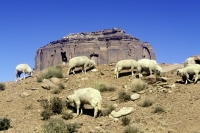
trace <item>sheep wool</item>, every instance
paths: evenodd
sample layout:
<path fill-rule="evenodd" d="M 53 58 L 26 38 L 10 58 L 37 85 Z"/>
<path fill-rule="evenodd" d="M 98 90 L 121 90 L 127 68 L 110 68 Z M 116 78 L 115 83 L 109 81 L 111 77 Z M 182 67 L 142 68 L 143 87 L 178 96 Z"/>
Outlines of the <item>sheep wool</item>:
<path fill-rule="evenodd" d="M 32 76 L 32 72 L 33 72 L 29 65 L 27 64 L 20 64 L 16 66 L 16 74 L 15 72 L 16 76 L 16 82 L 19 80 L 17 79 L 21 77 L 20 76 L 23 72 L 24 74 L 23 80 L 24 78 L 25 80 L 25 74 L 30 74 L 28 75 Z"/>
<path fill-rule="evenodd" d="M 95 65 L 95 61 L 94 60 L 90 60 L 87 56 L 77 56 L 79 57 L 75 57 L 69 60 L 69 64 L 68 73 L 67 73 L 69 76 L 71 69 L 74 75 L 75 75 L 74 69 L 76 68 L 74 67 L 82 67 L 82 73 L 83 71 L 86 75 L 86 69 L 88 66 L 91 67 Z"/>
<path fill-rule="evenodd" d="M 162 74 L 162 69 L 157 63 L 155 60 L 145 59 L 140 59 L 138 62 L 138 67 L 137 68 L 139 75 L 140 79 L 142 76 L 142 71 L 145 71 L 150 73 L 151 76 L 153 72 L 161 76 Z"/>
<path fill-rule="evenodd" d="M 68 104 L 73 107 L 76 107 L 77 111 L 77 117 L 79 114 L 79 109 L 81 109 L 80 115 L 81 114 L 83 113 L 82 109 L 85 103 L 86 104 L 90 104 L 94 109 L 94 118 L 97 117 L 98 112 L 100 112 L 101 111 L 102 97 L 99 90 L 97 90 L 93 88 L 81 88 L 83 89 L 79 89 L 75 91 L 74 90 L 74 94 L 69 95 L 66 100 L 67 104 Z"/>
<path fill-rule="evenodd" d="M 127 69 L 131 69 L 132 75 L 133 77 L 134 73 L 134 71 L 133 73 L 135 67 L 137 70 L 137 61 L 133 60 L 134 59 L 130 59 L 128 60 L 122 60 L 118 61 L 116 65 L 115 64 L 114 74 L 116 74 L 115 78 L 118 78 L 119 76 L 119 72 L 122 70 Z"/>

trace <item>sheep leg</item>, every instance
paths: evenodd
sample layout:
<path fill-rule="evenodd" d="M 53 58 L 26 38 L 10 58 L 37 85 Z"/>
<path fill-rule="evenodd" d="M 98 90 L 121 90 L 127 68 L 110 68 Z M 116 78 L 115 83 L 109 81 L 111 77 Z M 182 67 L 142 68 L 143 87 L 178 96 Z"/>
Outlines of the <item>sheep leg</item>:
<path fill-rule="evenodd" d="M 75 76 L 75 70 L 74 72 L 75 68 L 72 68 L 72 71 Z"/>
<path fill-rule="evenodd" d="M 71 70 L 70 66 L 67 73 L 68 76 Z"/>
<path fill-rule="evenodd" d="M 185 84 L 187 84 L 187 80 L 189 82 L 194 82 L 189 79 L 189 74 L 186 74 L 186 80 Z"/>
<path fill-rule="evenodd" d="M 194 84 L 197 83 L 198 77 L 198 73 L 195 74 L 195 79 Z"/>
<path fill-rule="evenodd" d="M 94 112 L 94 118 L 98 117 L 97 116 L 98 111 L 98 107 L 96 106 L 95 105 Z"/>
<path fill-rule="evenodd" d="M 86 69 L 88 64 L 86 64 L 82 67 L 84 67 L 84 71 L 86 75 Z"/>

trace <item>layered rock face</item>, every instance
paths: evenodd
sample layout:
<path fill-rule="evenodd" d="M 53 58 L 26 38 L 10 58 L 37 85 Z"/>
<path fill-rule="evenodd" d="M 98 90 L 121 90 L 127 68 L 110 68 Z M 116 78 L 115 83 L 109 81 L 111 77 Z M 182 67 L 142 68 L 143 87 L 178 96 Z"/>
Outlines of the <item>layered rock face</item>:
<path fill-rule="evenodd" d="M 121 29 L 117 28 L 111 28 L 113 29 L 108 29 L 92 32 L 72 34 L 65 36 L 59 40 L 50 42 L 50 43 L 38 49 L 35 58 L 35 70 L 41 70 L 50 66 L 57 65 L 59 64 L 68 62 L 71 58 L 84 55 L 96 61 L 97 64 L 106 64 L 116 62 L 123 59 L 133 59 L 138 60 L 143 58 L 154 59 L 155 59 L 155 54 L 151 45 L 146 42 L 142 42 L 138 39 L 129 35 L 130 34 L 125 34 L 125 31 Z"/>
<path fill-rule="evenodd" d="M 196 56 L 191 56 L 189 57 L 193 57 L 196 63 L 199 64 L 200 64 L 200 55 L 194 55 Z"/>

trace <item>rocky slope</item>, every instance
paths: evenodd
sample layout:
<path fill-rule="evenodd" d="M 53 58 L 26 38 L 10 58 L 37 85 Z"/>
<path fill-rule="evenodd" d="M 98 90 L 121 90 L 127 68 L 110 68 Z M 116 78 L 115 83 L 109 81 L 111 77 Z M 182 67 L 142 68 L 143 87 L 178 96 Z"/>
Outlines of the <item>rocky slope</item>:
<path fill-rule="evenodd" d="M 200 131 L 200 93 L 199 89 L 200 81 L 196 84 L 190 84 L 186 85 L 181 82 L 175 82 L 181 78 L 176 76 L 175 70 L 169 69 L 167 68 L 164 76 L 168 78 L 166 82 L 154 82 L 154 78 L 149 78 L 148 88 L 144 91 L 140 93 L 140 98 L 134 101 L 130 100 L 126 102 L 121 102 L 117 99 L 118 93 L 123 90 L 130 94 L 134 94 L 130 89 L 130 83 L 136 77 L 129 76 L 132 74 L 128 71 L 123 71 L 120 75 L 119 79 L 114 79 L 113 71 L 114 65 L 99 65 L 95 68 L 99 71 L 90 71 L 86 74 L 81 73 L 78 71 L 76 75 L 66 75 L 67 71 L 67 66 L 61 66 L 65 77 L 57 80 L 65 85 L 65 89 L 58 94 L 52 94 L 53 89 L 48 90 L 41 87 L 42 83 L 37 82 L 36 76 L 38 76 L 43 72 L 36 72 L 34 76 L 18 82 L 6 82 L 6 89 L 0 92 L 1 101 L 0 102 L 1 107 L 0 116 L 3 117 L 7 117 L 11 119 L 11 128 L 1 132 L 8 133 L 43 133 L 43 125 L 48 121 L 44 121 L 40 115 L 42 108 L 38 100 L 45 99 L 49 99 L 54 97 L 58 97 L 65 100 L 66 96 L 73 93 L 74 90 L 85 87 L 95 87 L 98 83 L 102 83 L 113 86 L 117 89 L 113 92 L 102 92 L 103 101 L 103 105 L 117 105 L 118 110 L 123 107 L 132 107 L 133 111 L 126 116 L 132 119 L 129 125 L 138 127 L 142 131 L 146 133 L 191 133 Z M 83 115 L 73 119 L 68 120 L 64 120 L 65 123 L 76 122 L 82 125 L 77 132 L 82 133 L 87 133 L 91 132 L 96 133 L 112 133 L 117 132 L 122 133 L 126 127 L 122 126 L 121 117 L 117 119 L 112 119 L 107 116 L 102 116 L 95 119 L 93 117 L 93 110 L 91 114 L 91 106 L 87 105 L 83 111 Z M 144 98 L 149 98 L 153 100 L 153 105 L 148 107 L 143 107 L 139 106 L 141 102 Z M 158 105 L 163 107 L 165 111 L 164 113 L 153 113 L 154 108 Z M 58 118 L 62 119 L 60 115 L 54 115 L 50 118 Z M 170 65 L 163 64 L 162 68 L 169 67 Z"/>

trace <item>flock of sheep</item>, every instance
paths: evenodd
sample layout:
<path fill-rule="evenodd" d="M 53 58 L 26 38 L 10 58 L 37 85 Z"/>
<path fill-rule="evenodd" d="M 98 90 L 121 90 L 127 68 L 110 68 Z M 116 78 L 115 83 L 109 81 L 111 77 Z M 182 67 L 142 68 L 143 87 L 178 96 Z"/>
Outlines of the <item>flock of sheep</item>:
<path fill-rule="evenodd" d="M 81 109 L 80 115 L 81 113 L 82 115 L 82 108 L 84 104 L 90 104 L 94 109 L 94 117 L 97 117 L 98 112 L 101 110 L 102 97 L 99 91 L 93 88 L 83 88 L 75 91 L 74 90 L 74 94 L 69 95 L 66 100 L 67 104 L 71 106 L 76 107 L 77 111 L 77 117 L 79 114 L 79 109 Z M 133 77 L 135 69 L 139 75 L 139 79 L 143 76 L 142 73 L 143 71 L 148 72 L 151 74 L 149 75 L 155 74 L 161 76 L 162 76 L 162 69 L 155 60 L 145 59 L 141 59 L 137 61 L 136 61 L 132 59 L 129 59 L 125 60 L 121 60 L 116 63 L 114 71 L 115 77 L 115 78 L 119 78 L 119 72 L 122 70 L 127 69 L 131 69 L 132 75 Z M 181 68 L 177 70 L 177 75 L 181 76 L 184 80 L 185 77 L 185 84 L 187 84 L 187 82 L 192 82 L 193 78 L 195 78 L 193 83 L 196 83 L 198 79 L 198 75 L 200 71 L 200 65 L 195 63 L 194 59 L 192 58 L 188 58 L 184 63 L 184 68 Z M 79 56 L 73 58 L 69 60 L 69 66 L 67 74 L 70 75 L 71 70 L 73 74 L 75 74 L 74 69 L 77 67 L 82 67 L 82 72 L 86 73 L 86 69 L 87 67 L 91 67 L 96 65 L 95 61 L 90 59 L 86 56 Z M 20 79 L 20 74 L 24 73 L 24 79 L 26 74 L 32 75 L 32 70 L 28 64 L 18 64 L 16 68 L 16 80 L 17 82 L 19 77 Z"/>

